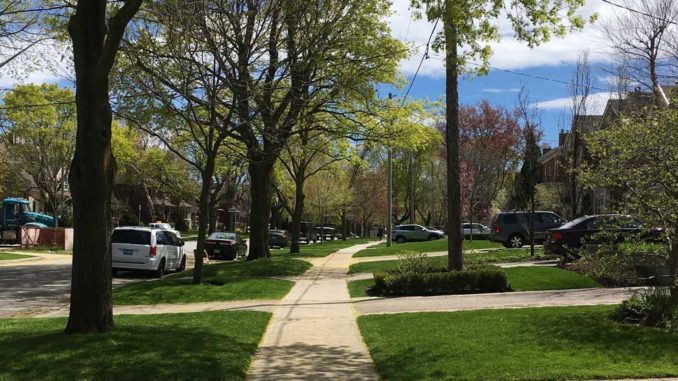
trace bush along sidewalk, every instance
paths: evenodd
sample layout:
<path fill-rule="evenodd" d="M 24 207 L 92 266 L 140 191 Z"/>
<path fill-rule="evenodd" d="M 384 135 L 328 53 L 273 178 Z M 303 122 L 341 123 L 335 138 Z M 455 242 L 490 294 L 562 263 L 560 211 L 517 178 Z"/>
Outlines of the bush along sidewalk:
<path fill-rule="evenodd" d="M 678 307 L 672 302 L 669 287 L 654 287 L 649 289 L 640 291 L 619 305 L 612 316 L 613 320 L 617 321 L 621 323 L 661 328 L 665 329 L 678 331 Z"/>
<path fill-rule="evenodd" d="M 390 270 L 374 272 L 375 285 L 367 291 L 369 295 L 383 295 L 404 296 L 476 293 L 503 292 L 511 289 L 505 272 L 500 268 L 489 266 L 470 266 L 461 271 L 450 271 L 429 261 L 425 254 L 412 254 L 399 257 L 398 266 Z"/>

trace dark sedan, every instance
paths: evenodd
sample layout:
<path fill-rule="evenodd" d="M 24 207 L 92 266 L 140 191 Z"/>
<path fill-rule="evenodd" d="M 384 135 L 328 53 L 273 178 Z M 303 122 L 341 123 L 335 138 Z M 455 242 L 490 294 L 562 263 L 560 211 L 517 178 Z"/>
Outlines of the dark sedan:
<path fill-rule="evenodd" d="M 585 245 L 613 244 L 621 242 L 631 236 L 645 240 L 657 240 L 661 237 L 659 229 L 644 230 L 639 220 L 631 216 L 614 214 L 584 216 L 571 221 L 558 228 L 552 229 L 547 232 L 547 238 L 544 244 L 545 254 L 554 254 L 562 256 L 567 260 L 572 260 L 580 257 L 578 251 Z"/>
<path fill-rule="evenodd" d="M 268 236 L 269 246 L 273 248 L 283 248 L 289 246 L 289 238 L 287 232 L 283 230 L 270 230 Z"/>
<path fill-rule="evenodd" d="M 240 236 L 235 233 L 225 232 L 214 232 L 208 236 L 205 242 L 205 249 L 210 259 L 214 258 L 231 260 L 235 259 L 239 256 L 245 256 L 247 253 L 247 246 Z"/>

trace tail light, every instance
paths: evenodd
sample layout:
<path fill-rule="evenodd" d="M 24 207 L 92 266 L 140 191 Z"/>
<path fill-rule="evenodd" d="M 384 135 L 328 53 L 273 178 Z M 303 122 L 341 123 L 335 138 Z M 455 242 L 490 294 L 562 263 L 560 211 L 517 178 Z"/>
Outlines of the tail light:
<path fill-rule="evenodd" d="M 157 247 L 155 246 L 151 246 L 149 249 L 149 256 L 152 257 L 156 256 L 157 254 Z"/>
<path fill-rule="evenodd" d="M 501 231 L 500 225 L 498 224 L 496 224 L 495 227 L 495 233 L 500 233 Z"/>
<path fill-rule="evenodd" d="M 563 240 L 563 235 L 559 232 L 553 232 L 551 236 L 552 240 L 555 241 L 559 241 Z"/>

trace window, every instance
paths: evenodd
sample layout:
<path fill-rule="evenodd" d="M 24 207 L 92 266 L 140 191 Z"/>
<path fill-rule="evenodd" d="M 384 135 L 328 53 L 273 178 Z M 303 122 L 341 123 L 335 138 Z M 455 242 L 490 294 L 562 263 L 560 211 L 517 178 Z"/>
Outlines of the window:
<path fill-rule="evenodd" d="M 112 235 L 111 243 L 139 244 L 137 245 L 150 245 L 151 238 L 151 234 L 149 231 L 131 230 L 115 230 Z"/>
<path fill-rule="evenodd" d="M 560 223 L 561 219 L 556 215 L 552 213 L 537 213 L 537 222 L 543 223 L 546 224 L 555 224 Z"/>
<path fill-rule="evenodd" d="M 471 228 L 471 224 L 463 224 L 462 227 L 464 229 L 469 229 Z"/>
<path fill-rule="evenodd" d="M 516 214 L 506 214 L 505 216 L 504 214 L 503 223 L 506 224 L 516 224 L 518 223 L 518 219 Z"/>
<path fill-rule="evenodd" d="M 159 245 L 169 245 L 171 244 L 171 240 L 163 233 L 165 232 L 157 232 L 156 235 L 156 244 Z"/>

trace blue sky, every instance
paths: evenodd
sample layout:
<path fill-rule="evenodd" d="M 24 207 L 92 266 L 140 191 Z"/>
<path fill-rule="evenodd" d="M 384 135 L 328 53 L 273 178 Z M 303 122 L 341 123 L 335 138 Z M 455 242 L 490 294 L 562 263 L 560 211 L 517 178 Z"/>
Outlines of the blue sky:
<path fill-rule="evenodd" d="M 604 69 L 611 65 L 611 52 L 597 25 L 589 25 L 582 31 L 573 33 L 562 39 L 554 39 L 534 49 L 530 49 L 522 43 L 514 39 L 508 22 L 504 19 L 499 19 L 499 28 L 503 39 L 498 43 L 491 43 L 494 53 L 490 63 L 492 67 L 565 82 L 570 81 L 577 57 L 582 50 L 588 49 L 594 69 L 595 88 L 591 113 L 600 113 L 609 97 L 609 76 Z M 473 104 L 487 98 L 492 104 L 512 108 L 516 105 L 519 89 L 524 86 L 541 111 L 544 136 L 543 143 L 556 147 L 559 128 L 568 128 L 566 114 L 570 102 L 567 85 L 492 69 L 487 76 L 463 78 L 459 90 L 461 104 Z M 411 80 L 421 58 L 433 25 L 425 20 L 412 20 L 408 0 L 393 0 L 393 13 L 389 20 L 393 36 L 418 48 L 415 54 L 400 65 L 401 73 Z M 442 54 L 431 54 L 429 59 L 425 60 L 410 93 L 410 97 L 435 99 L 444 97 L 444 70 Z M 599 0 L 588 0 L 579 13 L 586 17 L 596 12 L 599 17 L 599 24 L 609 18 L 617 10 Z M 404 96 L 404 89 L 398 96 Z"/>

